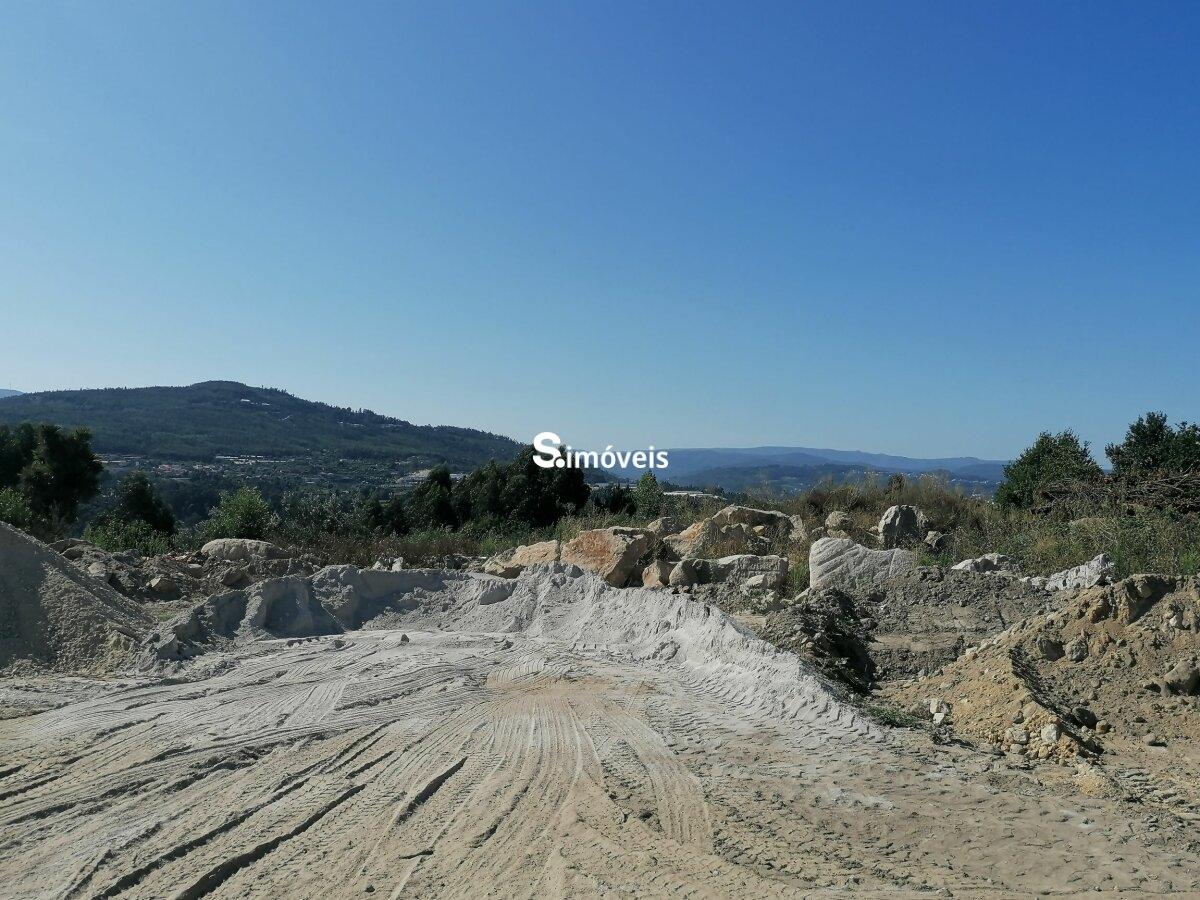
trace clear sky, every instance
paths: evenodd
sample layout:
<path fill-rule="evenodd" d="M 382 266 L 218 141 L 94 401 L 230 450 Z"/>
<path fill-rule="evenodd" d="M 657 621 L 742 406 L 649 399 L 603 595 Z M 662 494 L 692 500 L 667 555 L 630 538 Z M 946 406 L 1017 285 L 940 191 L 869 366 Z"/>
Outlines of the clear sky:
<path fill-rule="evenodd" d="M 796 444 L 928 455 L 1010 456 L 1041 430 L 1071 426 L 1098 445 L 1119 437 L 1130 420 L 1150 408 L 1200 419 L 1200 5 L 1192 3 L 383 3 L 207 2 L 8 3 L 0 15 L 0 386 L 30 390 L 234 379 L 422 422 L 472 425 L 526 439 L 551 429 L 576 446 L 728 446 Z"/>

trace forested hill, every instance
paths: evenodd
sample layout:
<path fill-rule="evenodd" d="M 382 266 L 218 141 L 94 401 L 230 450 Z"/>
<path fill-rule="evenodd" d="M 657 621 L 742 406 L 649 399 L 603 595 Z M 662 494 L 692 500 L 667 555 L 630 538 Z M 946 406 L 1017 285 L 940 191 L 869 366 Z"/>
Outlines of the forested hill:
<path fill-rule="evenodd" d="M 0 424 L 38 421 L 91 428 L 95 450 L 103 455 L 137 455 L 166 460 L 208 461 L 218 455 L 306 456 L 374 460 L 395 460 L 410 457 L 421 463 L 443 461 L 457 469 L 469 468 L 493 459 L 508 460 L 516 454 L 520 445 L 506 437 L 471 429 L 445 426 L 420 426 L 365 410 L 352 410 L 297 398 L 282 390 L 250 387 L 236 382 L 210 381 L 183 387 L 112 388 L 31 393 L 0 399 Z"/>

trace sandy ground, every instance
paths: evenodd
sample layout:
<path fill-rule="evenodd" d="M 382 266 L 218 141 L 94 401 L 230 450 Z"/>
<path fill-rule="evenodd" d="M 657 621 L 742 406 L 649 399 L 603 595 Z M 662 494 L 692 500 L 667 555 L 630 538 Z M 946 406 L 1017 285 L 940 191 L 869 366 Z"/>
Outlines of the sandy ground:
<path fill-rule="evenodd" d="M 853 717 L 747 706 L 742 691 L 676 660 L 636 660 L 615 644 L 591 645 L 524 634 L 389 630 L 257 644 L 222 655 L 217 674 L 197 680 L 154 678 L 112 683 L 90 700 L 76 696 L 56 710 L 0 723 L 0 894 L 7 897 L 613 896 L 1048 896 L 1095 891 L 1198 896 L 1200 863 L 1172 852 L 1103 800 L 1059 800 L 1001 760 L 895 731 L 873 736 Z"/>

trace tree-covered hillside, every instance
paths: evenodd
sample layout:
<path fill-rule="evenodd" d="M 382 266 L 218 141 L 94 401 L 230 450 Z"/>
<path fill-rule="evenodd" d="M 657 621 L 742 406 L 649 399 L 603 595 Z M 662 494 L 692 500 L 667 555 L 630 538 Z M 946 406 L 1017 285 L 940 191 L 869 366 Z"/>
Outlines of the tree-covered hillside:
<path fill-rule="evenodd" d="M 68 427 L 85 426 L 92 431 L 94 448 L 103 455 L 139 455 L 161 460 L 204 461 L 219 455 L 305 456 L 388 461 L 409 457 L 420 463 L 443 462 L 456 469 L 470 468 L 492 459 L 507 461 L 516 455 L 520 446 L 509 438 L 472 429 L 443 426 L 420 426 L 365 410 L 353 410 L 300 399 L 282 390 L 250 387 L 236 382 L 214 381 L 183 387 L 118 388 L 41 392 L 0 399 L 0 423 L 14 424 L 24 421 L 48 422 Z"/>

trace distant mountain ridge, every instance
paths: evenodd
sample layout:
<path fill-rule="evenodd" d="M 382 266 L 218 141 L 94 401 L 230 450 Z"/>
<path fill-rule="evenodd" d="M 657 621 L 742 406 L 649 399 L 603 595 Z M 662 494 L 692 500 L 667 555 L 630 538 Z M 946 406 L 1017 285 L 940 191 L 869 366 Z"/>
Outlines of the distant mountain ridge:
<path fill-rule="evenodd" d="M 1001 481 L 1006 461 L 968 457 L 914 458 L 882 453 L 802 447 L 763 446 L 744 448 L 681 448 L 669 450 L 669 466 L 661 475 L 673 483 L 695 487 L 721 487 L 727 490 L 743 491 L 753 487 L 786 492 L 803 489 L 828 478 L 839 481 L 865 477 L 867 473 L 917 475 L 942 472 L 950 480 L 975 489 L 989 490 Z M 636 478 L 641 472 L 633 470 L 610 470 L 629 478 Z"/>
<path fill-rule="evenodd" d="M 39 420 L 70 427 L 85 426 L 92 430 L 94 448 L 103 455 L 137 455 L 163 460 L 207 461 L 219 456 L 318 457 L 381 460 L 410 459 L 415 466 L 445 462 L 455 469 L 469 469 L 493 459 L 507 460 L 516 455 L 521 445 L 507 437 L 467 428 L 419 425 L 366 410 L 355 410 L 297 398 L 283 390 L 252 387 L 231 381 L 210 381 L 182 387 L 177 386 L 50 391 L 6 397 L 0 404 L 0 425 Z"/>
<path fill-rule="evenodd" d="M 16 396 L 21 396 L 23 392 L 17 390 L 4 388 L 0 388 L 0 399 Z"/>

